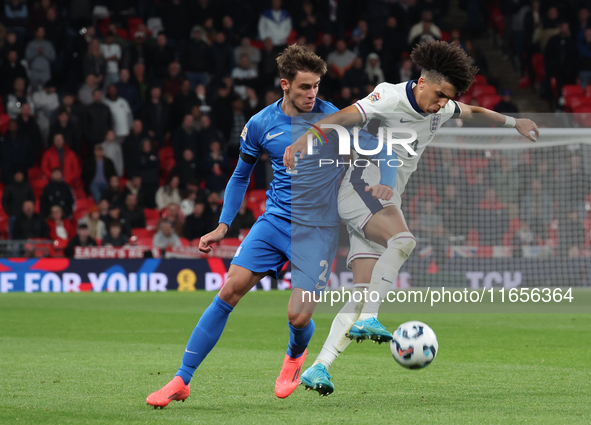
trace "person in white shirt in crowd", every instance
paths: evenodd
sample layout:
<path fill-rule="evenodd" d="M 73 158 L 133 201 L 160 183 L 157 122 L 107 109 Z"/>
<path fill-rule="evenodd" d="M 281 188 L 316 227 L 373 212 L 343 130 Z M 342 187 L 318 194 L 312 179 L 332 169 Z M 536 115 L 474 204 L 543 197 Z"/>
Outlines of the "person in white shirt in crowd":
<path fill-rule="evenodd" d="M 431 11 L 426 10 L 422 14 L 422 20 L 411 27 L 408 36 L 408 43 L 411 44 L 415 38 L 424 33 L 424 28 L 427 24 L 429 27 L 429 31 L 436 39 L 441 39 L 441 31 L 439 27 L 433 23 L 433 16 Z"/>
<path fill-rule="evenodd" d="M 107 96 L 103 103 L 108 106 L 111 111 L 113 122 L 113 126 L 115 133 L 117 142 L 121 144 L 125 138 L 129 135 L 133 121 L 133 114 L 129 104 L 126 100 L 118 95 L 117 87 L 113 84 L 110 84 L 107 89 Z"/>
<path fill-rule="evenodd" d="M 257 67 L 261 59 L 261 54 L 260 50 L 255 47 L 251 45 L 251 39 L 247 36 L 242 37 L 240 45 L 235 48 L 234 53 L 234 59 L 235 63 L 239 63 L 241 54 L 247 54 L 250 62 L 250 66 L 254 68 Z"/>
<path fill-rule="evenodd" d="M 260 40 L 264 40 L 267 38 L 271 38 L 274 46 L 283 46 L 287 44 L 287 39 L 291 32 L 292 28 L 292 20 L 288 11 L 280 8 L 282 4 L 281 0 L 271 0 L 271 8 L 265 10 L 260 16 L 258 24 L 258 32 Z"/>
<path fill-rule="evenodd" d="M 343 39 L 337 41 L 336 46 L 336 50 L 332 52 L 328 55 L 327 61 L 327 65 L 334 71 L 339 78 L 342 78 L 345 72 L 350 68 L 351 68 L 356 57 L 355 53 L 347 48 L 347 44 Z"/>
<path fill-rule="evenodd" d="M 108 88 L 111 84 L 115 84 L 119 82 L 119 64 L 121 60 L 122 54 L 120 45 L 114 42 L 114 34 L 111 32 L 107 32 L 104 43 L 99 46 L 107 62 L 105 79 L 104 82 L 104 87 Z"/>
<path fill-rule="evenodd" d="M 159 231 L 154 235 L 152 245 L 157 248 L 165 249 L 168 247 L 173 247 L 173 248 L 182 246 L 180 239 L 176 233 L 174 233 L 171 223 L 167 220 L 161 220 L 159 227 Z"/>
<path fill-rule="evenodd" d="M 375 86 L 385 81 L 384 73 L 381 67 L 381 63 L 378 53 L 372 53 L 368 55 L 367 60 L 365 71 L 371 85 Z"/>
<path fill-rule="evenodd" d="M 50 121 L 53 114 L 60 106 L 60 102 L 58 94 L 57 95 L 55 84 L 50 80 L 43 85 L 43 89 L 36 92 L 31 96 L 36 110 L 37 123 L 41 132 L 42 137 L 44 141 L 47 141 L 50 127 Z"/>
<path fill-rule="evenodd" d="M 115 133 L 112 129 L 106 132 L 105 141 L 101 143 L 104 152 L 104 156 L 112 161 L 114 165 L 116 173 L 120 178 L 123 174 L 124 165 L 123 158 L 122 150 L 120 144 L 116 142 Z"/>
<path fill-rule="evenodd" d="M 180 179 L 178 175 L 174 175 L 170 174 L 168 178 L 166 184 L 158 189 L 156 193 L 156 204 L 158 209 L 161 210 L 171 203 L 180 204 L 182 200 L 179 189 Z"/>
<path fill-rule="evenodd" d="M 234 91 L 245 101 L 247 97 L 246 91 L 248 87 L 252 87 L 256 84 L 258 75 L 257 69 L 251 68 L 249 57 L 248 57 L 247 53 L 241 54 L 238 66 L 233 69 L 231 75 L 234 87 Z"/>

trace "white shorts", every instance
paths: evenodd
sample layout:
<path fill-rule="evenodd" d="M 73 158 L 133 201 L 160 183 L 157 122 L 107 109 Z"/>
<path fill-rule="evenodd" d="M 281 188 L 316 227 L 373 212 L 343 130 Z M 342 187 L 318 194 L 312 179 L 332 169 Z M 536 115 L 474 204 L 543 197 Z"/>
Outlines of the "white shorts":
<path fill-rule="evenodd" d="M 356 258 L 379 258 L 386 249 L 381 245 L 366 239 L 363 229 L 372 216 L 384 207 L 393 206 L 401 207 L 401 195 L 397 184 L 392 197 L 388 200 L 374 199 L 370 192 L 365 192 L 365 187 L 379 184 L 381 175 L 379 169 L 376 165 L 372 164 L 367 167 L 349 167 L 340 185 L 338 196 L 338 213 L 347 225 L 350 243 L 350 249 L 347 260 L 347 267 L 350 268 L 351 261 Z"/>

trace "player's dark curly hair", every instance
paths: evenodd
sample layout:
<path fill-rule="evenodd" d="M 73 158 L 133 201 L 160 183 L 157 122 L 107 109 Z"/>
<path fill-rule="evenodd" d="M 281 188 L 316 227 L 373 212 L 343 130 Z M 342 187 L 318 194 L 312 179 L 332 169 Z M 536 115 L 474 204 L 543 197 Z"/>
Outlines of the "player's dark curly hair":
<path fill-rule="evenodd" d="M 452 44 L 442 41 L 425 41 L 414 48 L 411 54 L 412 61 L 417 65 L 423 68 L 421 75 L 429 80 L 437 82 L 443 78 L 457 89 L 457 95 L 466 92 L 474 81 L 474 75 L 479 71 L 478 67 L 472 66 L 470 59 L 463 49 L 458 44 Z"/>
<path fill-rule="evenodd" d="M 294 79 L 298 71 L 315 73 L 321 77 L 324 76 L 327 71 L 326 63 L 317 55 L 306 47 L 304 46 L 294 44 L 286 47 L 282 53 L 278 56 L 276 60 L 278 64 L 279 76 L 286 79 L 290 82 Z"/>

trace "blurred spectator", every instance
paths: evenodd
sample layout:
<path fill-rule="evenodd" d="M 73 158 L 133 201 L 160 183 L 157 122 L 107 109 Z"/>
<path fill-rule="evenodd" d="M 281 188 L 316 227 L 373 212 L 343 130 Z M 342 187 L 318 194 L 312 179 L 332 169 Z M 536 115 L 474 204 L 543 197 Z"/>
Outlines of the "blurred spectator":
<path fill-rule="evenodd" d="M 136 87 L 139 94 L 140 101 L 143 102 L 147 101 L 148 97 L 149 84 L 146 78 L 146 71 L 144 63 L 136 63 L 133 67 L 132 84 Z"/>
<path fill-rule="evenodd" d="M 296 30 L 300 36 L 304 36 L 308 42 L 315 43 L 318 39 L 318 33 L 322 25 L 320 16 L 314 9 L 313 3 L 309 0 L 304 0 L 301 5 L 301 9 L 299 11 L 294 17 Z"/>
<path fill-rule="evenodd" d="M 143 210 L 143 208 L 147 208 L 147 205 L 151 205 L 150 202 L 154 203 L 154 196 L 151 200 L 147 200 L 146 192 L 142 186 L 142 180 L 140 176 L 132 174 L 130 180 L 128 180 L 125 186 L 124 196 L 126 200 L 129 194 L 133 194 L 136 198 L 139 207 Z"/>
<path fill-rule="evenodd" d="M 551 78 L 556 78 L 556 89 L 558 93 L 562 93 L 562 87 L 566 84 L 570 84 L 574 82 L 576 76 L 577 52 L 575 43 L 572 38 L 568 22 L 563 22 L 560 26 L 560 33 L 550 38 L 546 46 L 544 53 L 546 76 L 546 82 L 547 98 L 552 100 L 553 96 L 551 90 Z"/>
<path fill-rule="evenodd" d="M 237 157 L 240 140 L 240 136 L 247 122 L 248 116 L 247 118 L 244 112 L 244 103 L 241 97 L 235 94 L 232 99 L 232 125 L 227 144 L 229 148 L 235 150 L 234 156 Z"/>
<path fill-rule="evenodd" d="M 219 194 L 225 189 L 227 179 L 227 174 L 230 168 L 230 162 L 228 157 L 222 152 L 221 143 L 218 141 L 213 141 L 210 145 L 209 151 L 203 158 L 203 163 L 202 168 L 206 176 L 206 188 Z"/>
<path fill-rule="evenodd" d="M 391 15 L 387 20 L 387 25 L 384 34 L 383 40 L 385 48 L 389 50 L 391 53 L 394 63 L 399 64 L 401 61 L 403 53 L 408 50 L 407 38 L 405 33 L 399 26 L 397 18 Z"/>
<path fill-rule="evenodd" d="M 496 161 L 492 178 L 494 186 L 500 202 L 503 203 L 510 213 L 511 218 L 518 218 L 518 203 L 519 199 L 518 195 L 519 189 L 519 173 L 512 168 L 510 160 L 506 157 L 502 157 L 500 160 L 500 164 Z"/>
<path fill-rule="evenodd" d="M 135 118 L 132 124 L 131 132 L 129 134 L 124 140 L 122 144 L 122 148 L 123 158 L 127 177 L 131 176 L 131 171 L 134 161 L 134 156 L 139 152 L 141 139 L 142 140 L 147 137 L 147 133 L 144 130 L 142 119 Z"/>
<path fill-rule="evenodd" d="M 192 214 L 194 204 L 198 196 L 199 188 L 198 182 L 196 180 L 190 181 L 186 184 L 186 188 L 181 192 L 182 200 L 180 206 L 181 211 L 185 217 Z"/>
<path fill-rule="evenodd" d="M 484 174 L 480 169 L 474 173 L 474 181 L 471 187 L 468 188 L 467 200 L 471 204 L 475 206 L 481 202 L 487 189 L 487 185 L 485 182 L 486 179 Z M 496 191 L 495 193 L 495 199 L 496 197 Z"/>
<path fill-rule="evenodd" d="M 29 18 L 29 11 L 26 0 L 11 0 L 4 3 L 4 22 L 7 27 L 18 33 L 22 36 L 26 34 Z"/>
<path fill-rule="evenodd" d="M 0 79 L 0 95 L 4 98 L 13 90 L 16 79 L 20 78 L 24 80 L 23 89 L 28 85 L 28 75 L 24 66 L 19 62 L 17 50 L 9 50 L 7 56 L 7 58 L 0 67 L 0 75 L 2 75 L 2 79 Z"/>
<path fill-rule="evenodd" d="M 151 53 L 147 42 L 146 41 L 146 35 L 143 31 L 137 30 L 133 37 L 133 41 L 131 41 L 126 54 L 127 58 L 126 65 L 129 67 L 133 67 L 137 64 L 142 64 L 147 65 L 151 60 L 150 53 Z"/>
<path fill-rule="evenodd" d="M 385 81 L 383 71 L 381 67 L 380 58 L 377 53 L 370 53 L 367 58 L 367 63 L 365 68 L 365 72 L 367 80 L 369 85 L 376 86 Z"/>
<path fill-rule="evenodd" d="M 560 33 L 561 18 L 560 18 L 558 10 L 556 6 L 550 6 L 546 11 L 546 16 L 542 20 L 542 28 L 537 39 L 538 39 L 540 49 L 543 53 L 545 49 L 550 38 Z"/>
<path fill-rule="evenodd" d="M 53 146 L 46 151 L 43 156 L 41 162 L 41 168 L 47 178 L 51 178 L 53 170 L 57 168 L 62 171 L 63 179 L 66 184 L 70 186 L 75 186 L 79 181 L 81 174 L 81 170 L 79 160 L 76 155 L 65 143 L 63 135 L 58 133 L 54 135 Z"/>
<path fill-rule="evenodd" d="M 193 127 L 193 118 L 191 114 L 186 114 L 183 119 L 182 125 L 175 130 L 172 134 L 172 146 L 174 153 L 175 162 L 181 162 L 184 150 L 189 149 L 193 151 L 196 157 L 199 157 L 200 152 L 199 145 L 199 136 Z"/>
<path fill-rule="evenodd" d="M 519 114 L 519 110 L 517 106 L 512 100 L 512 91 L 508 88 L 504 90 L 502 100 L 492 109 L 496 112 L 503 114 L 513 114 L 511 115 Z"/>
<path fill-rule="evenodd" d="M 241 206 L 226 235 L 225 237 L 230 238 L 239 238 L 241 230 L 246 230 L 251 228 L 254 224 L 256 220 L 254 217 L 252 210 L 247 207 L 246 199 L 243 199 Z"/>
<path fill-rule="evenodd" d="M 119 96 L 125 99 L 128 103 L 132 111 L 135 113 L 138 111 L 141 105 L 141 101 L 139 92 L 137 86 L 129 82 L 130 78 L 129 70 L 124 68 L 120 70 L 119 75 L 119 80 L 116 84 L 116 86 Z"/>
<path fill-rule="evenodd" d="M 234 53 L 233 48 L 230 43 L 226 39 L 224 32 L 219 32 L 215 34 L 214 41 L 211 48 L 212 53 L 213 67 L 212 71 L 215 76 L 224 76 L 230 73 L 234 64 Z M 250 69 L 250 59 L 247 55 L 248 66 Z"/>
<path fill-rule="evenodd" d="M 576 209 L 580 217 L 585 213 L 585 199 L 591 191 L 591 181 L 581 165 L 581 156 L 577 154 L 570 155 L 570 162 L 562 167 L 559 174 L 559 194 L 558 205 L 561 213 L 564 213 L 572 208 Z"/>
<path fill-rule="evenodd" d="M 22 210 L 24 202 L 28 200 L 35 202 L 34 194 L 31 186 L 25 181 L 25 177 L 23 171 L 17 171 L 14 175 L 13 181 L 5 186 L 2 196 L 2 206 L 9 219 L 9 232 L 12 239 L 14 223 L 18 215 Z"/>
<path fill-rule="evenodd" d="M 212 70 L 213 60 L 211 48 L 206 41 L 202 27 L 198 26 L 194 26 L 191 31 L 191 36 L 181 53 L 181 66 L 190 81 L 193 88 L 199 84 L 207 85 L 210 79 L 209 74 Z"/>
<path fill-rule="evenodd" d="M 20 109 L 23 104 L 29 104 L 31 107 L 31 113 L 35 114 L 34 113 L 34 105 L 31 99 L 26 91 L 25 79 L 21 78 L 16 78 L 14 81 L 12 93 L 9 94 L 6 101 L 6 111 L 11 119 L 16 119 L 20 113 Z"/>
<path fill-rule="evenodd" d="M 132 193 L 127 193 L 125 197 L 125 201 L 121 211 L 121 216 L 129 225 L 132 229 L 141 228 L 145 228 L 146 225 L 144 212 L 142 207 L 138 205 L 138 201 L 136 195 Z"/>
<path fill-rule="evenodd" d="M 488 75 L 488 63 L 486 57 L 474 42 L 470 40 L 465 41 L 466 52 L 468 55 L 472 66 L 475 66 L 479 68 L 479 74 Z"/>
<path fill-rule="evenodd" d="M 538 244 L 538 239 L 536 235 L 532 231 L 528 222 L 524 220 L 520 220 L 520 227 L 515 234 L 513 241 L 514 249 L 514 257 L 522 258 L 522 254 L 521 250 L 523 246 L 534 246 Z"/>
<path fill-rule="evenodd" d="M 66 109 L 62 108 L 58 111 L 57 119 L 51 126 L 48 140 L 53 140 L 56 134 L 61 133 L 67 146 L 78 156 L 80 152 L 80 128 L 74 123 Z"/>
<path fill-rule="evenodd" d="M 60 104 L 59 97 L 56 91 L 56 87 L 52 80 L 48 80 L 43 86 L 43 89 L 33 93 L 32 98 L 35 107 L 36 115 L 36 123 L 33 127 L 38 127 L 36 131 L 40 131 L 43 139 L 43 145 L 46 144 L 50 128 L 50 120 L 55 111 L 59 108 Z M 24 119 L 22 108 L 21 109 L 21 115 Z M 28 115 L 30 116 L 31 111 L 30 110 Z M 30 122 L 34 123 L 35 121 L 33 120 Z M 31 140 L 36 140 L 32 138 Z"/>
<path fill-rule="evenodd" d="M 342 109 L 352 104 L 352 92 L 350 87 L 346 86 L 344 86 L 341 90 L 339 98 L 332 103 L 339 109 Z"/>
<path fill-rule="evenodd" d="M 533 164 L 531 150 L 528 149 L 523 151 L 520 155 L 519 159 L 519 163 L 517 166 L 517 171 L 519 175 L 519 199 L 523 198 L 530 190 L 531 186 L 531 182 L 535 174 L 535 168 Z"/>
<path fill-rule="evenodd" d="M 183 80 L 181 73 L 179 62 L 175 61 L 168 64 L 167 69 L 167 74 L 164 78 L 165 80 L 162 86 L 162 95 L 170 94 L 174 98 L 180 93 Z"/>
<path fill-rule="evenodd" d="M 501 245 L 502 238 L 509 226 L 509 218 L 503 204 L 498 199 L 495 189 L 491 187 L 486 190 L 484 198 L 478 205 L 475 220 L 475 226 L 480 236 L 480 245 L 491 246 L 496 246 Z"/>
<path fill-rule="evenodd" d="M 589 84 L 589 80 L 591 80 L 591 28 L 588 27 L 581 30 L 578 36 L 577 41 L 577 45 L 579 56 L 579 62 L 578 66 L 579 70 L 579 76 L 581 85 L 584 89 Z"/>
<path fill-rule="evenodd" d="M 209 210 L 211 213 L 211 225 L 216 229 L 221 213 L 221 209 L 220 198 L 217 192 L 211 192 L 207 197 L 207 202 Z"/>
<path fill-rule="evenodd" d="M 169 203 L 166 207 L 162 212 L 162 217 L 171 223 L 174 231 L 179 237 L 183 237 L 184 233 L 184 228 L 185 218 L 183 214 L 180 209 L 180 205 L 176 203 Z"/>
<path fill-rule="evenodd" d="M 49 218 L 47 219 L 47 223 L 49 230 L 49 238 L 53 240 L 61 239 L 67 241 L 75 236 L 75 227 L 69 219 L 65 218 L 61 206 L 55 205 L 51 207 Z"/>
<path fill-rule="evenodd" d="M 40 129 L 35 118 L 31 113 L 31 106 L 28 104 L 21 105 L 20 113 L 17 119 L 18 128 L 20 133 L 24 134 L 30 142 L 37 157 L 46 147 L 44 138 L 42 137 Z"/>
<path fill-rule="evenodd" d="M 379 65 L 382 71 L 384 80 L 387 81 L 396 81 L 399 76 L 397 70 L 399 69 L 399 65 L 395 61 L 392 51 L 385 47 L 383 38 L 381 35 L 377 35 L 373 40 L 371 49 L 372 53 L 376 53 L 379 58 Z M 370 78 L 370 84 L 371 82 L 371 76 Z"/>
<path fill-rule="evenodd" d="M 276 57 L 281 53 L 281 48 L 274 46 L 272 41 L 269 37 L 263 40 L 263 49 L 261 53 L 261 60 L 259 64 L 259 79 L 266 88 L 275 87 L 276 79 L 278 76 Z"/>
<path fill-rule="evenodd" d="M 128 244 L 129 239 L 126 235 L 122 234 L 122 228 L 121 223 L 115 221 L 111 221 L 109 225 L 109 230 L 107 234 L 102 241 L 102 246 L 122 247 Z"/>
<path fill-rule="evenodd" d="M 404 82 L 409 81 L 414 79 L 414 66 L 411 59 L 409 58 L 403 60 L 400 68 L 398 78 L 399 76 L 398 82 Z"/>
<path fill-rule="evenodd" d="M 21 60 L 24 56 L 24 47 L 22 44 L 22 40 L 19 40 L 16 33 L 13 31 L 8 30 L 6 34 L 4 39 L 4 43 L 2 46 L 2 54 L 1 58 L 6 61 L 8 56 L 11 51 L 16 51 Z M 13 86 L 11 84 L 10 88 Z"/>
<path fill-rule="evenodd" d="M 332 35 L 326 31 L 322 36 L 321 43 L 316 50 L 316 54 L 322 58 L 326 62 L 330 53 L 334 51 L 334 47 Z"/>
<path fill-rule="evenodd" d="M 100 41 L 95 38 L 90 43 L 88 47 L 88 51 L 84 59 L 84 74 L 87 75 L 93 74 L 96 77 L 99 84 L 103 83 L 106 74 L 107 66 L 107 62 L 105 58 L 101 49 Z"/>
<path fill-rule="evenodd" d="M 123 98 L 118 96 L 118 92 L 116 86 L 112 84 L 113 85 L 108 86 L 107 93 L 107 97 L 104 102 L 106 106 L 110 109 L 112 116 L 113 127 L 116 137 L 116 143 L 121 144 L 124 138 L 129 134 L 132 125 L 133 117 L 133 113 L 127 101 Z"/>
<path fill-rule="evenodd" d="M 170 117 L 170 124 L 171 128 L 176 128 L 182 123 L 183 117 L 190 112 L 191 107 L 198 102 L 197 101 L 195 91 L 191 90 L 191 84 L 189 80 L 185 79 L 181 82 L 180 91 L 174 99 L 172 107 L 173 110 Z"/>
<path fill-rule="evenodd" d="M 199 238 L 213 230 L 212 222 L 209 211 L 205 203 L 201 199 L 197 199 L 194 205 L 192 214 L 186 217 L 185 221 L 184 234 L 187 239 L 192 240 Z"/>
<path fill-rule="evenodd" d="M 191 17 L 187 9 L 188 2 L 181 0 L 168 0 L 162 4 L 161 16 L 164 27 L 168 36 L 177 48 L 183 40 L 187 37 L 189 30 L 191 21 Z"/>
<path fill-rule="evenodd" d="M 121 207 L 117 204 L 110 204 L 109 208 L 107 220 L 105 223 L 108 230 L 110 227 L 112 222 L 118 222 L 121 226 L 121 233 L 127 237 L 131 237 L 131 229 L 130 225 L 121 215 Z"/>
<path fill-rule="evenodd" d="M 367 57 L 370 47 L 370 41 L 368 25 L 367 21 L 364 19 L 362 19 L 357 22 L 357 26 L 352 32 L 350 42 L 350 49 L 359 57 L 363 59 Z M 378 31 L 380 33 L 383 32 L 376 28 L 373 29 Z"/>
<path fill-rule="evenodd" d="M 351 68 L 345 72 L 342 82 L 343 86 L 350 87 L 353 95 L 357 97 L 364 97 L 366 93 L 367 87 L 370 81 L 368 75 L 363 67 L 363 61 L 360 57 L 356 57 Z"/>
<path fill-rule="evenodd" d="M 327 62 L 327 66 L 331 67 L 338 77 L 338 78 L 342 78 L 345 72 L 351 67 L 356 56 L 352 51 L 348 50 L 345 40 L 340 39 L 336 43 L 336 49 L 328 55 Z"/>
<path fill-rule="evenodd" d="M 438 26 L 433 23 L 433 15 L 431 11 L 426 10 L 422 12 L 422 17 L 421 21 L 412 26 L 410 30 L 408 35 L 407 42 L 412 46 L 421 42 L 425 40 L 441 39 L 441 31 Z"/>
<path fill-rule="evenodd" d="M 141 143 L 141 149 L 139 153 L 136 157 L 135 166 L 135 172 L 142 179 L 140 180 L 144 195 L 142 201 L 145 208 L 155 208 L 155 195 L 158 188 L 159 178 L 159 159 L 157 154 L 153 151 L 152 142 L 148 139 L 144 139 Z"/>
<path fill-rule="evenodd" d="M 164 144 L 169 127 L 170 106 L 162 100 L 160 87 L 155 86 L 150 89 L 150 98 L 148 102 L 144 103 L 140 112 L 143 123 L 143 127 L 151 138 L 157 140 L 160 146 L 164 146 Z"/>
<path fill-rule="evenodd" d="M 152 245 L 155 247 L 164 249 L 170 247 L 176 248 L 182 246 L 181 242 L 178 236 L 174 232 L 170 222 L 166 220 L 160 220 L 159 231 L 154 235 Z"/>
<path fill-rule="evenodd" d="M 81 104 L 86 105 L 90 105 L 93 101 L 93 92 L 98 89 L 98 80 L 94 74 L 88 74 L 85 78 L 85 82 L 78 91 L 78 98 Z"/>
<path fill-rule="evenodd" d="M 182 154 L 182 158 L 181 161 L 177 162 L 175 168 L 171 171 L 171 175 L 178 175 L 180 179 L 180 187 L 184 188 L 188 182 L 194 182 L 201 178 L 201 172 L 198 161 L 195 157 L 193 150 L 189 149 L 185 149 Z"/>
<path fill-rule="evenodd" d="M 41 26 L 36 29 L 35 38 L 28 43 L 25 56 L 29 65 L 30 80 L 32 88 L 36 89 L 41 86 L 47 81 L 51 79 L 51 67 L 56 58 L 56 54 L 53 44 L 49 41 L 45 39 L 45 29 Z"/>
<path fill-rule="evenodd" d="M 224 140 L 224 137 L 220 130 L 212 124 L 210 116 L 205 114 L 201 116 L 201 130 L 198 135 L 200 141 L 199 148 L 198 152 L 205 152 L 209 146 L 212 141 Z"/>
<path fill-rule="evenodd" d="M 559 255 L 563 257 L 577 257 L 585 241 L 585 230 L 576 209 L 572 209 L 568 213 L 567 217 L 563 220 L 559 220 L 558 231 L 558 247 Z"/>
<path fill-rule="evenodd" d="M 33 164 L 35 157 L 30 153 L 34 150 L 26 135 L 19 132 L 18 124 L 16 120 L 10 120 L 8 126 L 8 130 L 4 136 L 0 136 L 0 163 L 2 182 L 6 185 L 11 182 L 14 174 L 18 171 L 26 172 Z"/>
<path fill-rule="evenodd" d="M 554 216 L 553 209 L 553 201 L 547 193 L 547 189 L 543 189 L 540 180 L 534 178 L 531 182 L 531 190 L 521 201 L 521 217 L 529 223 L 533 232 L 543 240 L 547 239 L 547 230 L 551 223 Z"/>
<path fill-rule="evenodd" d="M 101 143 L 104 139 L 107 131 L 113 129 L 113 120 L 111 110 L 103 102 L 103 96 L 101 91 L 96 88 L 93 92 L 93 102 L 85 108 L 85 113 L 83 117 L 85 137 L 91 146 Z"/>
<path fill-rule="evenodd" d="M 452 184 L 449 184 L 445 186 L 443 198 L 438 206 L 438 210 L 442 217 L 445 232 L 451 236 L 464 236 L 468 233 L 469 223 L 468 217 L 470 212 L 466 211 L 466 204 L 458 195 L 456 186 Z"/>
<path fill-rule="evenodd" d="M 231 74 L 235 92 L 244 100 L 247 98 L 246 93 L 247 87 L 256 88 L 258 74 L 256 69 L 250 68 L 250 62 L 247 54 L 242 54 L 239 61 L 238 65 L 233 69 Z"/>
<path fill-rule="evenodd" d="M 168 178 L 165 185 L 157 189 L 156 196 L 156 202 L 157 208 L 161 210 L 171 203 L 180 204 L 181 198 L 179 188 L 180 180 L 178 175 L 174 175 L 171 173 Z"/>
<path fill-rule="evenodd" d="M 167 36 L 162 31 L 157 37 L 157 43 L 156 47 L 152 53 L 153 75 L 154 78 L 159 81 L 163 81 L 169 77 L 169 65 L 175 61 L 175 51 L 168 44 Z"/>
<path fill-rule="evenodd" d="M 62 173 L 59 168 L 55 168 L 51 174 L 51 180 L 44 188 L 40 198 L 40 212 L 43 217 L 48 217 L 53 206 L 59 206 L 65 218 L 66 217 L 71 217 L 75 204 L 75 200 L 70 186 L 63 181 Z"/>
<path fill-rule="evenodd" d="M 417 229 L 416 233 L 422 243 L 430 244 L 432 246 L 434 255 L 434 261 L 438 264 L 442 264 L 446 256 L 445 251 L 444 229 L 442 216 L 435 213 L 435 203 L 432 201 L 425 201 L 417 217 Z"/>
<path fill-rule="evenodd" d="M 79 225 L 83 223 L 87 225 L 88 233 L 90 237 L 96 240 L 101 240 L 106 233 L 106 229 L 105 224 L 100 218 L 100 211 L 98 206 L 92 206 L 86 215 L 78 221 Z M 105 212 L 106 214 L 108 211 L 108 205 Z"/>
<path fill-rule="evenodd" d="M 84 184 L 86 192 L 91 194 L 97 204 L 101 198 L 102 192 L 108 188 L 108 182 L 112 176 L 116 175 L 115 167 L 112 161 L 104 156 L 104 150 L 102 145 L 99 144 L 94 146 L 93 152 L 94 156 L 88 159 L 84 165 L 82 175 L 82 180 Z"/>
<path fill-rule="evenodd" d="M 64 256 L 68 258 L 74 257 L 75 249 L 77 246 L 84 247 L 90 247 L 97 246 L 95 239 L 89 235 L 89 228 L 88 224 L 82 222 L 78 224 L 77 233 L 69 242 L 67 246 L 64 250 Z"/>
<path fill-rule="evenodd" d="M 21 213 L 17 217 L 13 225 L 13 240 L 24 240 L 32 238 L 38 238 L 49 239 L 49 229 L 45 220 L 38 214 L 34 212 L 35 206 L 34 202 L 31 200 L 26 200 L 23 204 Z"/>
<path fill-rule="evenodd" d="M 109 212 L 109 208 L 110 206 L 108 200 L 104 199 L 101 199 L 98 204 L 99 212 L 99 216 L 100 220 L 104 223 L 104 234 L 100 237 L 102 238 L 106 233 L 107 225 L 110 221 Z"/>
<path fill-rule="evenodd" d="M 247 36 L 243 36 L 240 42 L 240 45 L 234 49 L 234 62 L 237 63 L 240 61 L 240 57 L 243 53 L 247 55 L 250 63 L 250 68 L 257 68 L 261 60 L 261 51 L 255 47 L 251 45 L 251 39 Z"/>
<path fill-rule="evenodd" d="M 116 84 L 119 80 L 119 66 L 122 56 L 121 46 L 115 42 L 115 34 L 110 31 L 105 35 L 104 43 L 100 45 L 101 52 L 106 61 L 106 71 L 104 83 L 104 87 L 108 87 L 112 84 Z"/>
<path fill-rule="evenodd" d="M 56 7 L 52 6 L 47 9 L 46 14 L 46 20 L 43 25 L 46 32 L 45 38 L 52 43 L 56 51 L 58 60 L 59 61 L 60 56 L 63 56 L 63 53 L 67 46 L 67 39 L 66 28 L 58 14 Z"/>
<path fill-rule="evenodd" d="M 272 40 L 274 46 L 285 46 L 287 43 L 287 39 L 292 29 L 292 22 L 291 17 L 288 11 L 281 9 L 282 4 L 281 0 L 271 0 L 271 8 L 264 10 L 259 19 L 258 24 L 258 35 L 260 40 L 264 40 L 268 38 Z"/>
<path fill-rule="evenodd" d="M 108 185 L 107 189 L 102 192 L 101 199 L 107 199 L 110 205 L 117 205 L 122 206 L 124 202 L 124 189 L 122 188 L 120 178 L 116 175 L 114 175 L 109 178 Z"/>

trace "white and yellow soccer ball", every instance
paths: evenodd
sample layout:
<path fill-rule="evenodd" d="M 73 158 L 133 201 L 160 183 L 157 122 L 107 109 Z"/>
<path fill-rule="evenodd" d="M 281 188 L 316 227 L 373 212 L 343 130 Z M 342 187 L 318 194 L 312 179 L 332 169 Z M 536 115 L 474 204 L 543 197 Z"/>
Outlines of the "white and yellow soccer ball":
<path fill-rule="evenodd" d="M 393 338 L 390 345 L 392 354 L 397 363 L 406 368 L 413 369 L 419 369 L 428 366 L 436 357 L 438 350 L 438 343 L 437 338 L 433 330 L 427 324 L 417 321 L 412 321 L 401 324 L 393 334 Z"/>

